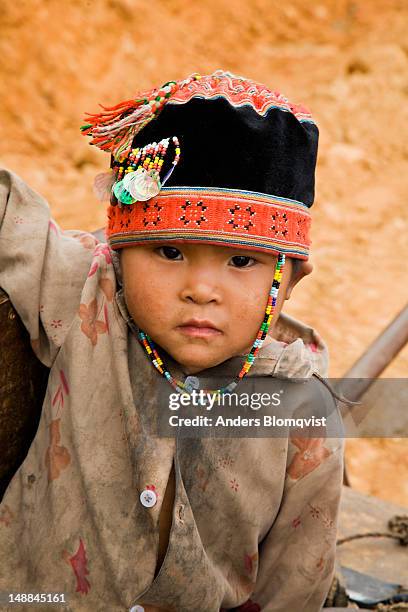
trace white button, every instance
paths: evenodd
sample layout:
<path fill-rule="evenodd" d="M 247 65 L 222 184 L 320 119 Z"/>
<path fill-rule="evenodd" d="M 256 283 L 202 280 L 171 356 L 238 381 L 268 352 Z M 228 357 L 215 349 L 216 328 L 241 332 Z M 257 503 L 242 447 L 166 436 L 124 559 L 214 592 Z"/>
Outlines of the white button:
<path fill-rule="evenodd" d="M 129 612 L 144 612 L 144 607 L 140 605 L 135 605 L 130 608 Z"/>
<path fill-rule="evenodd" d="M 145 489 L 140 495 L 140 500 L 143 506 L 147 507 L 151 507 L 155 505 L 157 500 L 157 496 L 155 492 L 153 490 Z"/>

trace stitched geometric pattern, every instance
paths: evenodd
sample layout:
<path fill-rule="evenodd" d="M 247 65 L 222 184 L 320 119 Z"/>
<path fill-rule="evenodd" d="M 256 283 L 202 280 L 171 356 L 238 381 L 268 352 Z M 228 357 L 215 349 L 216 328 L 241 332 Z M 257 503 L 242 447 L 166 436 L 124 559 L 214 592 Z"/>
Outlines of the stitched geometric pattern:
<path fill-rule="evenodd" d="M 288 234 L 289 230 L 288 229 L 288 216 L 286 212 L 275 211 L 271 216 L 272 220 L 272 224 L 270 230 L 274 233 L 276 237 L 282 236 L 284 239 Z"/>
<path fill-rule="evenodd" d="M 199 227 L 202 223 L 208 221 L 204 214 L 208 207 L 204 205 L 202 201 L 194 202 L 187 200 L 181 207 L 183 214 L 179 218 L 180 222 L 181 220 L 185 226 L 191 224 Z"/>
<path fill-rule="evenodd" d="M 242 207 L 238 204 L 235 204 L 234 207 L 229 209 L 229 211 L 231 214 L 231 219 L 227 222 L 232 225 L 233 229 L 244 230 L 248 230 L 255 225 L 252 223 L 252 218 L 256 213 L 250 206 Z"/>
<path fill-rule="evenodd" d="M 296 221 L 297 227 L 296 232 L 296 236 L 298 240 L 302 242 L 305 241 L 307 232 L 307 228 L 305 225 L 305 219 L 299 217 Z"/>
<path fill-rule="evenodd" d="M 144 203 L 143 206 L 144 217 L 143 218 L 143 224 L 145 228 L 151 226 L 156 227 L 161 220 L 160 216 L 160 212 L 163 207 L 159 205 L 157 201 L 153 202 L 152 200 Z"/>
<path fill-rule="evenodd" d="M 125 230 L 129 228 L 131 224 L 131 218 L 130 211 L 126 211 L 126 209 L 120 220 L 120 226 L 122 230 Z"/>
<path fill-rule="evenodd" d="M 109 243 L 114 250 L 130 245 L 156 241 L 209 243 L 237 247 L 276 254 L 283 253 L 299 259 L 309 259 L 311 215 L 307 206 L 295 200 L 248 191 L 224 188 L 190 187 L 164 187 L 157 196 L 146 202 L 137 202 L 129 206 L 110 206 L 108 213 L 109 222 L 107 232 Z"/>

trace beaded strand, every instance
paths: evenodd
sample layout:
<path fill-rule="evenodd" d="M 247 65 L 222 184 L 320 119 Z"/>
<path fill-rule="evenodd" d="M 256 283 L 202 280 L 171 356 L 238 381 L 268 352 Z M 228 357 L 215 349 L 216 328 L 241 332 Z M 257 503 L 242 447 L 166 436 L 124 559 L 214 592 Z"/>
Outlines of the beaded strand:
<path fill-rule="evenodd" d="M 270 326 L 274 313 L 283 272 L 282 272 L 285 261 L 285 255 L 281 253 L 278 257 L 271 289 L 269 293 L 264 318 L 252 347 L 241 370 L 233 381 L 224 387 L 214 390 L 203 390 L 207 394 L 214 395 L 218 397 L 225 393 L 230 393 L 235 389 L 239 382 L 249 372 L 264 341 Z M 190 388 L 183 382 L 174 378 L 169 371 L 160 356 L 152 339 L 140 329 L 138 335 L 139 342 L 143 347 L 152 363 L 157 370 L 170 384 L 178 393 L 186 393 L 190 394 Z"/>
<path fill-rule="evenodd" d="M 180 159 L 181 150 L 179 141 L 176 135 L 171 138 L 162 139 L 159 143 L 154 142 L 146 145 L 142 149 L 137 148 L 132 150 L 127 159 L 113 164 L 114 170 L 116 167 L 116 179 L 112 187 L 112 191 L 117 201 L 111 200 L 112 205 L 131 205 L 138 201 L 138 198 L 129 193 L 127 180 L 141 177 L 139 173 L 144 173 L 144 178 L 151 179 L 157 184 L 157 192 L 161 189 L 170 177 Z M 169 170 L 161 182 L 160 179 L 160 174 L 170 143 L 170 139 L 173 143 L 174 147 L 174 157 Z M 145 197 L 140 199 L 144 200 L 149 199 Z"/>

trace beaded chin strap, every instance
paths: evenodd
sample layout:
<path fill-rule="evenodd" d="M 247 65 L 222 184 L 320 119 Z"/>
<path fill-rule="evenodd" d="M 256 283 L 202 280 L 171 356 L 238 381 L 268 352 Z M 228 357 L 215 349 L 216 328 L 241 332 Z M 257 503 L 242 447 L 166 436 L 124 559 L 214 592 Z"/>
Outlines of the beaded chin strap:
<path fill-rule="evenodd" d="M 264 318 L 252 347 L 240 371 L 234 380 L 226 386 L 215 390 L 203 390 L 207 394 L 214 395 L 219 397 L 223 394 L 232 392 L 236 387 L 240 381 L 249 371 L 263 343 L 268 331 L 273 317 L 282 276 L 282 272 L 285 261 L 285 254 L 279 254 L 272 285 L 269 294 Z M 170 373 L 160 356 L 151 337 L 140 330 L 138 334 L 138 338 L 155 368 L 171 385 L 178 393 L 186 393 L 190 394 L 195 388 L 192 383 L 188 384 L 174 378 Z M 195 377 L 187 377 L 191 379 Z"/>

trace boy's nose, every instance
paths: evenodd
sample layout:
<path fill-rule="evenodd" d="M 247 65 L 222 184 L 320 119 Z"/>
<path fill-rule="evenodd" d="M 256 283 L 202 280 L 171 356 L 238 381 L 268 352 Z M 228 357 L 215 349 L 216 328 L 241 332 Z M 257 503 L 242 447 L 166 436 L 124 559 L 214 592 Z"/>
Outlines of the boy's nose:
<path fill-rule="evenodd" d="M 191 282 L 186 285 L 181 292 L 181 298 L 183 301 L 192 302 L 197 304 L 220 303 L 221 301 L 221 294 L 215 283 L 209 282 L 197 281 Z"/>

